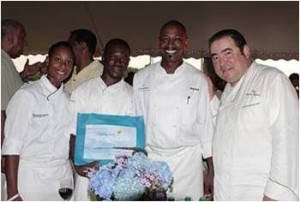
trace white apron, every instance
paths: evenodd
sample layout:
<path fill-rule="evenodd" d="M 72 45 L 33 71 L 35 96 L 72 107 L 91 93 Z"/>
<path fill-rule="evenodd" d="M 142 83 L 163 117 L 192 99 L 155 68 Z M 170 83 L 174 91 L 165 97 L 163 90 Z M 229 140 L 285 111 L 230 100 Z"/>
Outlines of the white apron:
<path fill-rule="evenodd" d="M 18 189 L 20 195 L 24 201 L 64 201 L 60 196 L 58 191 L 60 187 L 60 182 L 69 179 L 73 180 L 73 175 L 71 166 L 69 160 L 61 163 L 50 163 L 52 164 L 46 162 L 40 163 L 30 161 L 26 161 L 21 159 L 19 163 L 18 176 Z"/>
<path fill-rule="evenodd" d="M 75 186 L 74 199 L 77 201 L 89 201 L 90 199 L 88 191 L 88 187 L 89 179 L 81 176 L 76 173 L 76 177 L 75 182 L 76 180 Z"/>
<path fill-rule="evenodd" d="M 203 169 L 202 160 L 201 153 L 201 149 L 200 145 L 195 145 L 197 146 L 183 148 L 176 151 L 175 150 L 171 153 L 170 149 L 166 154 L 162 151 L 155 151 L 148 147 L 147 150 L 149 158 L 156 161 L 163 161 L 167 162 L 172 172 L 174 178 L 173 189 L 173 193 L 168 193 L 168 197 L 172 197 L 178 200 L 183 201 L 185 197 L 190 197 L 194 200 L 198 201 L 202 195 L 203 197 Z"/>

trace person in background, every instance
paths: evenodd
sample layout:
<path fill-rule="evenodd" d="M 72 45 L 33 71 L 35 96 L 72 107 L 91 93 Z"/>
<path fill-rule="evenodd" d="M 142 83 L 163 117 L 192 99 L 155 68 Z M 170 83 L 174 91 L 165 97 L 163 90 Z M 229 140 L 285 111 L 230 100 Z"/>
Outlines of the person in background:
<path fill-rule="evenodd" d="M 6 112 L 7 106 L 10 100 L 14 94 L 23 84 L 22 80 L 12 60 L 13 59 L 19 57 L 22 53 L 24 49 L 25 44 L 25 40 L 26 34 L 24 26 L 19 22 L 15 20 L 9 19 L 5 19 L 1 21 L 1 148 L 4 140 L 4 126 L 6 118 Z M 4 160 L 5 159 L 1 158 L 1 200 L 6 200 L 5 181 L 5 174 L 4 176 L 5 169 L 4 164 Z"/>
<path fill-rule="evenodd" d="M 1 21 L 1 144 L 2 146 L 4 136 L 3 132 L 6 114 L 5 113 L 8 103 L 14 94 L 23 84 L 22 80 L 12 60 L 13 59 L 19 57 L 23 52 L 25 44 L 25 40 L 26 34 L 24 26 L 19 22 L 14 20 L 6 19 Z"/>
<path fill-rule="evenodd" d="M 65 84 L 65 90 L 71 94 L 74 89 L 80 84 L 92 78 L 96 78 L 100 77 L 103 71 L 103 66 L 98 59 L 94 61 L 93 56 L 95 52 L 97 44 L 97 40 L 95 34 L 89 30 L 85 29 L 77 29 L 72 31 L 71 31 L 70 35 L 68 39 L 69 43 L 72 45 L 75 56 L 75 68 L 70 78 L 68 78 Z"/>
<path fill-rule="evenodd" d="M 71 125 L 71 143 L 74 147 L 76 139 L 77 117 L 77 113 L 95 113 L 117 115 L 134 115 L 134 109 L 132 101 L 132 87 L 122 79 L 129 63 L 131 50 L 127 42 L 121 39 L 112 39 L 106 44 L 102 60 L 104 66 L 104 70 L 102 75 L 98 77 L 82 83 L 72 92 L 70 105 L 73 115 L 73 121 Z M 80 201 L 82 200 L 89 201 L 88 188 L 88 180 L 86 171 L 88 167 L 92 167 L 96 166 L 96 162 L 82 166 L 74 166 L 79 176 L 77 177 L 74 195 L 74 199 Z"/>
<path fill-rule="evenodd" d="M 124 80 L 126 82 L 132 86 L 133 84 L 133 80 L 135 72 L 131 72 L 133 71 L 129 72 L 128 73 Z"/>
<path fill-rule="evenodd" d="M 159 35 L 159 47 L 161 52 L 162 60 L 137 72 L 134 77 L 133 85 L 134 93 L 134 98 L 137 114 L 144 115 L 146 135 L 146 149 L 150 159 L 168 162 L 174 177 L 173 192 L 168 194 L 168 197 L 173 197 L 177 200 L 182 200 L 187 197 L 193 200 L 199 200 L 204 194 L 209 197 L 213 192 L 212 182 L 213 180 L 213 171 L 211 153 L 211 149 L 213 130 L 212 119 L 210 109 L 208 86 L 205 75 L 194 67 L 184 62 L 183 57 L 188 45 L 188 38 L 185 26 L 177 21 L 173 20 L 166 23 L 161 27 Z M 208 169 L 207 176 L 203 177 L 203 170 L 202 157 L 208 161 Z M 203 182 L 205 182 L 205 187 L 203 190 Z"/>
<path fill-rule="evenodd" d="M 224 90 L 226 82 L 220 78 L 220 77 L 216 75 L 211 58 L 206 57 L 205 59 L 204 57 L 203 70 L 203 71 L 209 78 L 208 77 L 209 87 L 211 83 L 213 88 L 213 93 L 209 95 L 214 96 L 216 96 L 216 98 L 220 99 L 223 90 Z"/>
<path fill-rule="evenodd" d="M 204 58 L 203 69 L 204 74 L 206 75 L 206 80 L 207 78 L 209 92 L 210 100 L 210 105 L 213 122 L 214 128 L 215 126 L 217 114 L 217 110 L 219 105 L 219 99 L 220 99 L 226 83 L 225 81 L 219 78 L 215 72 L 211 58 Z"/>
<path fill-rule="evenodd" d="M 289 78 L 297 93 L 299 99 L 299 74 L 295 73 L 292 73 L 289 77 Z"/>
<path fill-rule="evenodd" d="M 6 111 L 7 115 L 5 126 L 5 137 L 2 149 L 2 154 L 5 158 L 7 185 L 7 192 L 9 200 L 36 200 L 40 201 L 49 200 L 55 201 L 62 200 L 59 194 L 60 182 L 67 179 L 72 180 L 73 175 L 71 166 L 69 162 L 69 146 L 70 136 L 68 129 L 71 122 L 71 115 L 69 109 L 69 95 L 63 89 L 63 82 L 70 74 L 74 65 L 74 54 L 72 48 L 68 42 L 58 42 L 50 47 L 49 52 L 48 67 L 48 74 L 40 79 L 29 84 L 24 84 L 14 95 L 9 103 Z"/>
<path fill-rule="evenodd" d="M 299 111 L 297 95 L 287 76 L 277 69 L 258 64 L 251 59 L 251 52 L 243 35 L 234 29 L 225 29 L 214 34 L 209 40 L 209 48 L 215 70 L 218 76 L 227 82 L 221 97 L 218 112 L 213 144 L 213 157 L 215 174 L 214 181 L 214 200 L 244 201 L 249 200 L 255 201 L 268 200 L 299 200 Z"/>

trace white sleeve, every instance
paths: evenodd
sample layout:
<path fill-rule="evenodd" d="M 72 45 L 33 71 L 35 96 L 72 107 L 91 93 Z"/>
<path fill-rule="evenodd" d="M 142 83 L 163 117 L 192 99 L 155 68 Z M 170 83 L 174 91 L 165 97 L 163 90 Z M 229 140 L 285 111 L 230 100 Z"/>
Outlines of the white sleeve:
<path fill-rule="evenodd" d="M 212 156 L 212 149 L 213 129 L 213 122 L 211 109 L 210 105 L 209 96 L 208 86 L 206 81 L 204 77 L 202 80 L 206 82 L 202 82 L 202 87 L 200 91 L 201 92 L 199 106 L 200 104 L 198 115 L 198 117 L 202 117 L 202 119 L 203 120 L 199 121 L 203 123 L 203 131 L 199 131 L 201 132 L 201 140 L 202 154 L 204 159 L 205 159 Z"/>
<path fill-rule="evenodd" d="M 210 106 L 212 118 L 213 124 L 215 128 L 216 122 L 216 120 L 218 109 L 220 102 L 219 98 L 215 95 L 214 95 L 212 99 L 211 101 L 210 99 Z"/>
<path fill-rule="evenodd" d="M 141 73 L 137 72 L 134 77 L 133 80 L 133 103 L 135 115 L 140 116 L 144 115 L 142 114 L 142 110 L 141 103 L 139 100 L 139 96 L 138 87 L 140 84 L 139 80 L 141 75 L 139 74 Z"/>
<path fill-rule="evenodd" d="M 269 197 L 276 200 L 299 200 L 299 150 L 299 108 L 297 95 L 290 82 L 283 74 L 277 74 L 273 79 L 269 87 L 268 101 L 269 109 L 269 116 L 270 120 L 269 124 L 272 138 L 272 151 L 271 168 L 268 180 L 265 189 L 264 194 Z"/>
<path fill-rule="evenodd" d="M 6 118 L 4 130 L 5 136 L 2 149 L 2 155 L 20 155 L 22 151 L 24 140 L 29 130 L 30 125 L 32 118 L 33 103 L 33 99 L 27 92 L 23 90 L 19 90 L 12 98 L 8 105 L 6 112 L 7 117 Z"/>
<path fill-rule="evenodd" d="M 70 106 L 71 119 L 72 119 L 69 131 L 70 131 L 70 134 L 72 134 L 76 136 L 77 120 L 77 116 L 79 109 L 78 90 L 77 90 L 78 88 L 71 93 L 69 108 Z"/>

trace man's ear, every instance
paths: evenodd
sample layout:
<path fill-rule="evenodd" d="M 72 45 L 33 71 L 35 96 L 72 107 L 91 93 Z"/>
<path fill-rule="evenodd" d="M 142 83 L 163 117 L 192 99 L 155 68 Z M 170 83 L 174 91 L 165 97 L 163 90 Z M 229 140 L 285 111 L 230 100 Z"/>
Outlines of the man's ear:
<path fill-rule="evenodd" d="M 49 56 L 47 56 L 44 63 L 45 63 L 45 65 L 47 68 L 48 70 L 49 64 Z"/>
<path fill-rule="evenodd" d="M 14 44 L 14 41 L 15 39 L 13 34 L 9 34 L 6 36 L 6 40 L 7 42 L 10 46 Z"/>
<path fill-rule="evenodd" d="M 102 55 L 102 57 L 101 61 L 103 64 L 106 63 L 106 56 L 104 55 Z"/>
<path fill-rule="evenodd" d="M 189 38 L 187 38 L 185 42 L 185 43 L 186 48 L 189 44 Z"/>
<path fill-rule="evenodd" d="M 83 50 L 87 49 L 85 50 L 88 50 L 87 44 L 84 42 L 80 42 L 80 44 L 79 44 L 81 49 Z"/>
<path fill-rule="evenodd" d="M 248 45 L 245 45 L 243 49 L 243 52 L 246 58 L 249 59 L 251 57 L 251 53 L 250 48 Z"/>

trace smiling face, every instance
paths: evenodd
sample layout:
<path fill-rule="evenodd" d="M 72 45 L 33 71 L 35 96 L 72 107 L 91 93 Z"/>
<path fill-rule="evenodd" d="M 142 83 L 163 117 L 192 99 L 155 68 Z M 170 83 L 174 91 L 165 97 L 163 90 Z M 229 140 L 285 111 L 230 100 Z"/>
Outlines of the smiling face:
<path fill-rule="evenodd" d="M 111 46 L 107 52 L 103 55 L 104 69 L 103 76 L 112 80 L 116 81 L 120 81 L 122 78 L 128 66 L 130 58 L 130 50 L 126 47 L 122 45 L 114 44 L 116 45 Z"/>
<path fill-rule="evenodd" d="M 212 59 L 215 71 L 219 77 L 228 82 L 233 86 L 239 81 L 246 71 L 251 63 L 249 46 L 245 45 L 242 52 L 231 37 L 227 36 L 216 40 L 211 44 L 210 49 Z"/>
<path fill-rule="evenodd" d="M 60 46 L 55 47 L 52 52 L 51 55 L 49 53 L 48 70 L 48 74 L 47 76 L 49 80 L 55 87 L 59 88 L 64 80 L 69 76 L 72 71 L 74 64 L 74 54 L 71 47 L 63 45 L 58 45 Z"/>
<path fill-rule="evenodd" d="M 162 63 L 175 62 L 182 63 L 183 57 L 188 44 L 188 38 L 186 33 L 184 29 L 178 25 L 174 24 L 170 24 L 163 27 L 160 33 L 159 40 L 159 47 L 161 52 L 162 58 Z"/>

